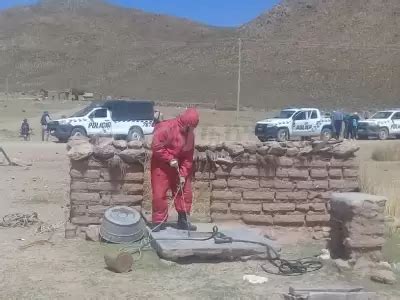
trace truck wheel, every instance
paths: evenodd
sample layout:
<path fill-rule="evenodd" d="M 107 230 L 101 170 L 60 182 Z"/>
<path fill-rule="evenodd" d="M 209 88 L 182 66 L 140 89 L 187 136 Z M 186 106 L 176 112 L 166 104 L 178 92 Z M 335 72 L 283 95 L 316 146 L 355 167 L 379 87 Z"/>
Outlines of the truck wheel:
<path fill-rule="evenodd" d="M 71 133 L 71 137 L 74 136 L 87 136 L 86 131 L 82 128 L 77 127 L 79 128 L 74 128 Z"/>
<path fill-rule="evenodd" d="M 323 141 L 327 141 L 331 139 L 332 137 L 332 130 L 329 128 L 323 128 L 320 135 L 320 139 Z"/>
<path fill-rule="evenodd" d="M 267 138 L 263 137 L 258 137 L 259 141 L 262 142 L 266 142 L 267 140 Z"/>
<path fill-rule="evenodd" d="M 381 128 L 379 132 L 379 136 L 378 136 L 380 140 L 386 140 L 388 137 L 389 136 L 388 129 L 384 128 Z"/>
<path fill-rule="evenodd" d="M 131 141 L 142 141 L 144 139 L 144 135 L 142 129 L 139 127 L 132 127 L 129 131 L 127 138 L 128 142 Z"/>
<path fill-rule="evenodd" d="M 289 138 L 289 133 L 288 129 L 282 128 L 277 131 L 277 141 L 282 142 L 284 142 L 288 140 Z"/>

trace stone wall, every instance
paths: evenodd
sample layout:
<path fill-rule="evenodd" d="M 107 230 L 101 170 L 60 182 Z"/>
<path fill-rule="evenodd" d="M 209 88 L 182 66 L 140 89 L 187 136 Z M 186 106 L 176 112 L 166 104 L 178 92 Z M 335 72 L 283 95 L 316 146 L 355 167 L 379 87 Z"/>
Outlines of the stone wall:
<path fill-rule="evenodd" d="M 200 196 L 209 208 L 212 221 L 227 220 L 241 220 L 250 224 L 289 226 L 328 226 L 330 218 L 329 213 L 329 200 L 332 192 L 347 192 L 358 191 L 358 165 L 353 154 L 359 149 L 350 143 L 324 142 L 292 142 L 280 143 L 276 142 L 243 144 L 239 143 L 224 143 L 212 145 L 197 145 L 194 156 L 195 163 L 194 174 L 194 201 L 199 201 Z M 141 209 L 143 202 L 144 182 L 148 180 L 144 175 L 151 153 L 148 145 L 137 142 L 114 141 L 110 139 L 79 139 L 68 142 L 68 154 L 71 161 L 70 209 L 70 220 L 72 224 L 85 228 L 90 225 L 99 224 L 106 209 L 119 204 Z"/>
<path fill-rule="evenodd" d="M 284 143 L 272 142 L 256 144 L 247 144 L 235 143 L 212 145 L 197 145 L 195 154 L 196 166 L 195 178 L 210 181 L 211 203 L 211 217 L 212 221 L 227 220 L 240 220 L 250 224 L 289 226 L 328 226 L 330 218 L 329 211 L 329 200 L 332 192 L 345 192 L 358 191 L 359 187 L 358 178 L 358 163 L 353 155 L 359 148 L 350 143 L 339 143 L 335 141 L 325 142 L 317 141 L 313 142 L 288 142 Z"/>

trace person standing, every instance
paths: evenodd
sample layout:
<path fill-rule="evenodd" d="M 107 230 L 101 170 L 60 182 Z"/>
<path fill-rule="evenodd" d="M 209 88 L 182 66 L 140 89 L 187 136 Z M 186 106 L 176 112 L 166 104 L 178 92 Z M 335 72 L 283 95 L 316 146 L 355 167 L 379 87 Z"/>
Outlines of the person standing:
<path fill-rule="evenodd" d="M 357 140 L 358 130 L 358 123 L 360 119 L 360 118 L 357 112 L 354 112 L 352 116 L 350 118 L 350 138 L 355 140 L 356 138 Z"/>
<path fill-rule="evenodd" d="M 343 132 L 344 139 L 349 139 L 351 128 L 351 115 L 347 113 L 344 113 L 343 116 L 344 129 Z"/>
<path fill-rule="evenodd" d="M 193 108 L 189 108 L 177 118 L 160 122 L 155 127 L 152 145 L 151 172 L 151 181 L 153 198 L 152 201 L 152 216 L 153 230 L 158 231 L 165 228 L 164 224 L 168 218 L 168 207 L 167 192 L 171 189 L 175 202 L 175 208 L 178 214 L 178 229 L 189 230 L 196 230 L 197 228 L 189 223 L 187 216 L 190 214 L 192 203 L 192 183 L 194 144 L 194 130 L 197 126 L 199 122 L 199 116 L 197 110 Z"/>
<path fill-rule="evenodd" d="M 21 126 L 20 130 L 20 134 L 24 139 L 26 142 L 29 138 L 30 134 L 30 127 L 28 122 L 26 118 L 25 118 L 22 123 Z"/>
<path fill-rule="evenodd" d="M 49 136 L 48 125 L 48 124 L 51 120 L 51 118 L 48 112 L 49 111 L 45 111 L 42 115 L 41 119 L 42 135 L 42 141 L 48 141 Z"/>
<path fill-rule="evenodd" d="M 336 140 L 340 139 L 342 130 L 343 117 L 343 113 L 340 111 L 334 111 L 332 115 L 332 125 L 334 129 L 335 135 Z"/>

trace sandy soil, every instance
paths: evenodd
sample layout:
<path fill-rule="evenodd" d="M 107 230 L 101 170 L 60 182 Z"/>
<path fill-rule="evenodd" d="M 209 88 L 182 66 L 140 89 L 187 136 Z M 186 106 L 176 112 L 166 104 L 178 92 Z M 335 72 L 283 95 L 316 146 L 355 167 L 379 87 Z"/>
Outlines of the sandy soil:
<path fill-rule="evenodd" d="M 7 136 L 2 134 L 0 143 L 12 158 L 32 165 L 25 168 L 21 167 L 0 166 L 0 216 L 16 212 L 25 213 L 38 212 L 41 220 L 58 228 L 51 239 L 52 244 L 40 242 L 25 250 L 19 248 L 35 241 L 47 239 L 51 233 L 36 233 L 37 226 L 26 228 L 0 228 L 0 299 L 174 299 L 281 299 L 281 293 L 288 291 L 289 286 L 302 287 L 364 286 L 379 293 L 381 299 L 400 299 L 400 286 L 388 287 L 374 284 L 369 281 L 354 277 L 348 278 L 338 273 L 328 265 L 318 272 L 298 277 L 284 277 L 267 274 L 262 271 L 259 262 L 244 262 L 189 264 L 185 265 L 167 264 L 159 259 L 151 252 L 146 252 L 136 261 L 132 272 L 125 274 L 115 274 L 105 269 L 103 255 L 111 247 L 79 240 L 65 240 L 63 224 L 66 219 L 68 196 L 68 163 L 65 153 L 65 145 L 52 142 L 44 143 L 38 142 L 38 135 L 30 142 L 22 142 L 15 136 Z M 324 247 L 322 242 L 312 241 L 310 233 L 304 230 L 293 231 L 274 229 L 274 234 L 283 248 L 284 255 L 291 258 L 316 254 Z M 0 129 L 7 130 L 14 124 L 18 127 L 20 119 L 25 116 L 30 117 L 36 129 L 41 111 L 45 108 L 42 104 L 31 106 L 29 111 L 16 105 L 12 111 L 5 108 L 0 111 Z M 242 280 L 243 274 L 254 274 L 268 277 L 270 282 L 260 285 L 253 285 Z M 60 113 L 73 110 L 76 104 L 65 103 L 51 108 Z M 363 158 L 368 159 L 368 149 L 373 149 L 375 141 L 363 142 Z M 251 121 L 249 116 L 245 123 Z"/>

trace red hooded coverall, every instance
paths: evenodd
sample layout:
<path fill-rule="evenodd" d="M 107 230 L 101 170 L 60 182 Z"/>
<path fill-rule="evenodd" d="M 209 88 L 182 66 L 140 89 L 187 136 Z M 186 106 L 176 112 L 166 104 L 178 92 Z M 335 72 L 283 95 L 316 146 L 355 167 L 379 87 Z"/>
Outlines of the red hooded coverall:
<path fill-rule="evenodd" d="M 166 221 L 168 216 L 168 210 L 167 191 L 170 189 L 175 197 L 175 207 L 178 213 L 190 213 L 192 204 L 192 183 L 191 185 L 194 148 L 194 135 L 193 130 L 188 130 L 189 127 L 193 128 L 197 127 L 199 120 L 198 112 L 194 109 L 190 108 L 176 118 L 162 122 L 156 125 L 153 138 L 152 149 L 151 172 L 151 178 L 153 199 L 152 206 L 153 211 L 152 218 L 153 223 L 160 223 Z M 179 182 L 179 175 L 186 179 L 183 189 L 183 197 L 180 191 L 177 195 Z M 171 167 L 169 163 L 175 158 L 179 164 L 179 174 L 175 168 Z"/>

